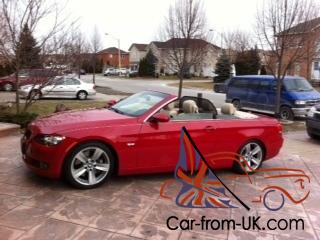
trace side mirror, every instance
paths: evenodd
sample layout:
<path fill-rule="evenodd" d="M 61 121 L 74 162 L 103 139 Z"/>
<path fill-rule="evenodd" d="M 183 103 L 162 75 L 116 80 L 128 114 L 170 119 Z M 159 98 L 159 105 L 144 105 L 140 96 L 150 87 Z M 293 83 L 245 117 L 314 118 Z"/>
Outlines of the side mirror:
<path fill-rule="evenodd" d="M 151 121 L 154 122 L 169 122 L 170 120 L 170 119 L 169 115 L 163 112 L 159 112 L 152 116 Z"/>

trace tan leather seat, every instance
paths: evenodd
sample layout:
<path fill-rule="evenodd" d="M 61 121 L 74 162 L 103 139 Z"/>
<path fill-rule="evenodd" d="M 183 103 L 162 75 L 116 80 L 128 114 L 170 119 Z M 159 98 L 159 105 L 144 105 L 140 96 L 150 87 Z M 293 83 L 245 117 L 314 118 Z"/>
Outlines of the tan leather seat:
<path fill-rule="evenodd" d="M 190 114 L 199 113 L 199 109 L 195 101 L 191 100 L 187 100 L 183 102 L 183 106 L 182 107 L 183 113 L 188 114 Z"/>
<path fill-rule="evenodd" d="M 169 104 L 164 107 L 163 110 L 168 113 L 171 118 L 175 117 L 178 113 L 178 110 L 176 109 L 175 108 L 174 102 L 173 102 Z"/>
<path fill-rule="evenodd" d="M 221 109 L 221 113 L 223 114 L 230 115 L 234 115 L 236 112 L 236 108 L 232 105 L 234 104 L 228 103 L 226 103 L 222 105 Z"/>

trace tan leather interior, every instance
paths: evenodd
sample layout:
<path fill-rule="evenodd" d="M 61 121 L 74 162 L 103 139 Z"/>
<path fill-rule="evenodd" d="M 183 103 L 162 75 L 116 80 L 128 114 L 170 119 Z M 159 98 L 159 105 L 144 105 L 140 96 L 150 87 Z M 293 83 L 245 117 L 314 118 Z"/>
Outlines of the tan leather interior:
<path fill-rule="evenodd" d="M 183 113 L 188 114 L 199 113 L 199 110 L 197 105 L 195 101 L 191 100 L 187 100 L 183 102 Z"/>
<path fill-rule="evenodd" d="M 223 114 L 230 115 L 234 115 L 236 112 L 236 108 L 232 105 L 234 104 L 228 103 L 226 103 L 222 105 L 221 109 L 221 113 Z"/>

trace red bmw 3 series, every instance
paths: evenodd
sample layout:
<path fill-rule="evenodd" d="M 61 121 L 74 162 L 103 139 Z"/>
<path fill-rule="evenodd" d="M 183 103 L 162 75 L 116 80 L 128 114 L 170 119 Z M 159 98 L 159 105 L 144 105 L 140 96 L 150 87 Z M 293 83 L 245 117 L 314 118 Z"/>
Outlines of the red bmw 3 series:
<path fill-rule="evenodd" d="M 153 91 L 145 91 L 133 95 L 120 101 L 109 108 L 62 112 L 36 120 L 29 125 L 21 141 L 21 147 L 24 161 L 30 169 L 40 175 L 52 178 L 58 178 L 63 176 L 74 186 L 80 188 L 91 188 L 100 185 L 113 173 L 120 175 L 157 173 L 174 171 L 179 157 L 179 140 L 181 127 L 185 126 L 197 146 L 204 156 L 209 156 L 215 153 L 232 152 L 242 156 L 246 166 L 253 171 L 259 168 L 264 160 L 272 158 L 278 154 L 283 142 L 281 125 L 277 120 L 235 110 L 231 104 L 225 104 L 218 110 L 208 99 L 193 97 L 184 97 L 179 100 L 174 95 Z M 209 162 L 214 169 L 223 168 L 234 168 L 239 170 L 239 164 L 235 164 L 234 160 L 227 157 L 221 160 Z"/>

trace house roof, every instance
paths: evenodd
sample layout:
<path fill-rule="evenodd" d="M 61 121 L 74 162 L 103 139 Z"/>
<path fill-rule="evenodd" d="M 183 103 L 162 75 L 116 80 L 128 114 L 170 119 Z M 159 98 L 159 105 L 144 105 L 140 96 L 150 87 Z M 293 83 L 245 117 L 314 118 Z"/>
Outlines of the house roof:
<path fill-rule="evenodd" d="M 279 34 L 279 35 L 284 34 L 289 34 L 302 33 L 306 32 L 311 31 L 320 26 L 320 17 L 319 17 L 311 20 L 300 23 L 280 33 Z"/>
<path fill-rule="evenodd" d="M 133 47 L 135 46 L 139 51 L 146 51 L 146 49 L 148 45 L 149 44 L 145 44 L 133 43 L 128 50 L 130 51 L 132 48 Z"/>
<path fill-rule="evenodd" d="M 119 49 L 115 47 L 109 47 L 111 48 L 107 48 L 100 51 L 99 50 L 98 54 L 108 53 L 106 54 L 118 54 L 118 51 Z M 123 54 L 128 54 L 127 52 L 120 49 L 122 55 Z"/>
<path fill-rule="evenodd" d="M 153 41 L 152 43 L 157 46 L 156 47 L 165 49 L 166 48 L 183 48 L 185 45 L 187 40 L 183 38 L 172 38 L 164 42 L 157 41 Z M 209 44 L 210 45 L 211 45 L 217 49 L 221 49 L 219 47 L 206 41 L 202 39 L 189 39 L 190 45 L 192 47 L 203 47 Z"/>

